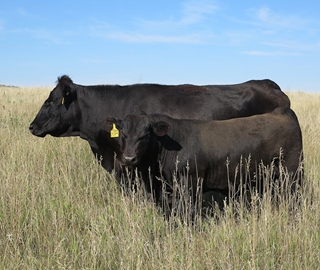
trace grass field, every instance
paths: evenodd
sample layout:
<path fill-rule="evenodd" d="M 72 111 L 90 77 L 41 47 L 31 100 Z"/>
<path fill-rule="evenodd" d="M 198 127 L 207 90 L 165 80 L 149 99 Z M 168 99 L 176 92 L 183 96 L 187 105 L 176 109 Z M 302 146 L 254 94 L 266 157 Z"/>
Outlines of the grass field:
<path fill-rule="evenodd" d="M 88 143 L 78 138 L 54 138 L 49 136 L 43 139 L 32 136 L 27 128 L 47 96 L 50 89 L 0 87 L 0 181 L 0 269 L 256 269 L 320 269 L 320 187 L 319 182 L 320 154 L 320 113 L 320 95 L 294 92 L 287 93 L 291 99 L 292 107 L 299 119 L 303 133 L 305 162 L 306 186 L 303 196 L 300 210 L 290 214 L 285 203 L 274 210 L 266 199 L 262 204 L 260 211 L 242 209 L 242 215 L 234 218 L 232 207 L 227 207 L 225 213 L 218 219 L 199 220 L 195 226 L 185 226 L 178 220 L 171 222 L 164 220 L 156 207 L 139 196 L 124 196 L 112 177 L 95 162 Z"/>

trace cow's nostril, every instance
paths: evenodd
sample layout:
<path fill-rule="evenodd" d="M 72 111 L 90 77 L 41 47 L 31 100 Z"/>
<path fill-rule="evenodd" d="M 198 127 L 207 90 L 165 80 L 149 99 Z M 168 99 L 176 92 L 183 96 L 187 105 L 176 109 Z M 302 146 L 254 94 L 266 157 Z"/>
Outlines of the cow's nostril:
<path fill-rule="evenodd" d="M 130 163 L 134 162 L 136 158 L 133 156 L 124 156 L 124 158 L 126 162 L 130 162 Z"/>

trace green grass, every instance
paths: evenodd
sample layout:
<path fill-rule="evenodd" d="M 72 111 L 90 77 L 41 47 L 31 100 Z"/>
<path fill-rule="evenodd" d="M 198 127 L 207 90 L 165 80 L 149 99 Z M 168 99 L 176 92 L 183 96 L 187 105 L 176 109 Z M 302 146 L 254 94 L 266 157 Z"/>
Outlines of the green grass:
<path fill-rule="evenodd" d="M 254 202 L 252 211 L 240 209 L 241 214 L 235 219 L 233 206 L 227 207 L 225 213 L 217 219 L 200 219 L 195 226 L 185 226 L 180 219 L 166 221 L 159 213 L 159 209 L 140 196 L 125 196 L 110 175 L 97 164 L 92 155 L 88 143 L 78 138 L 38 138 L 30 134 L 28 127 L 48 94 L 49 89 L 35 88 L 12 88 L 0 87 L 0 182 L 0 269 L 318 269 L 320 264 L 320 235 L 319 193 L 320 141 L 318 135 L 320 131 L 320 94 L 288 93 L 295 111 L 299 119 L 303 133 L 306 176 L 306 187 L 299 211 L 292 213 L 288 212 L 286 203 L 282 203 L 276 210 L 266 199 L 260 208 L 256 210 Z"/>

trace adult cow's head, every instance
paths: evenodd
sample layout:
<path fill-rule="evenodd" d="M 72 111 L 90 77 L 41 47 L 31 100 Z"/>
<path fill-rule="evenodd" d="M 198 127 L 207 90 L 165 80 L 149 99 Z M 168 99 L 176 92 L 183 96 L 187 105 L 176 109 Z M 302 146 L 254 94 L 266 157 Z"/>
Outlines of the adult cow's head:
<path fill-rule="evenodd" d="M 122 162 L 127 165 L 135 166 L 139 165 L 140 161 L 150 145 L 156 138 L 156 136 L 165 136 L 171 128 L 170 124 L 164 121 L 152 122 L 150 118 L 146 115 L 129 114 L 122 120 L 111 117 L 107 117 L 106 120 L 107 125 L 111 126 L 116 125 L 116 128 L 120 130 L 120 145 L 122 153 Z"/>
<path fill-rule="evenodd" d="M 74 85 L 72 81 L 68 76 L 64 75 L 58 79 L 58 83 L 56 87 L 52 90 L 47 100 L 46 100 L 32 123 L 30 124 L 29 129 L 32 134 L 36 136 L 43 137 L 49 134 L 56 137 L 65 136 L 76 136 L 78 131 L 77 128 L 80 116 L 79 114 L 79 110 L 77 110 L 77 93 Z"/>

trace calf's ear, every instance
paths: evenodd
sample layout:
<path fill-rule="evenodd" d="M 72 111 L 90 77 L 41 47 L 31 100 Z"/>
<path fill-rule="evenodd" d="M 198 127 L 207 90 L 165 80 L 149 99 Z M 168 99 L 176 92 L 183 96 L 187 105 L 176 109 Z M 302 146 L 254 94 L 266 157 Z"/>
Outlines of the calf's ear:
<path fill-rule="evenodd" d="M 158 136 L 163 136 L 167 134 L 171 128 L 171 125 L 168 123 L 164 121 L 159 121 L 154 123 L 153 122 L 152 126 L 154 134 Z"/>

